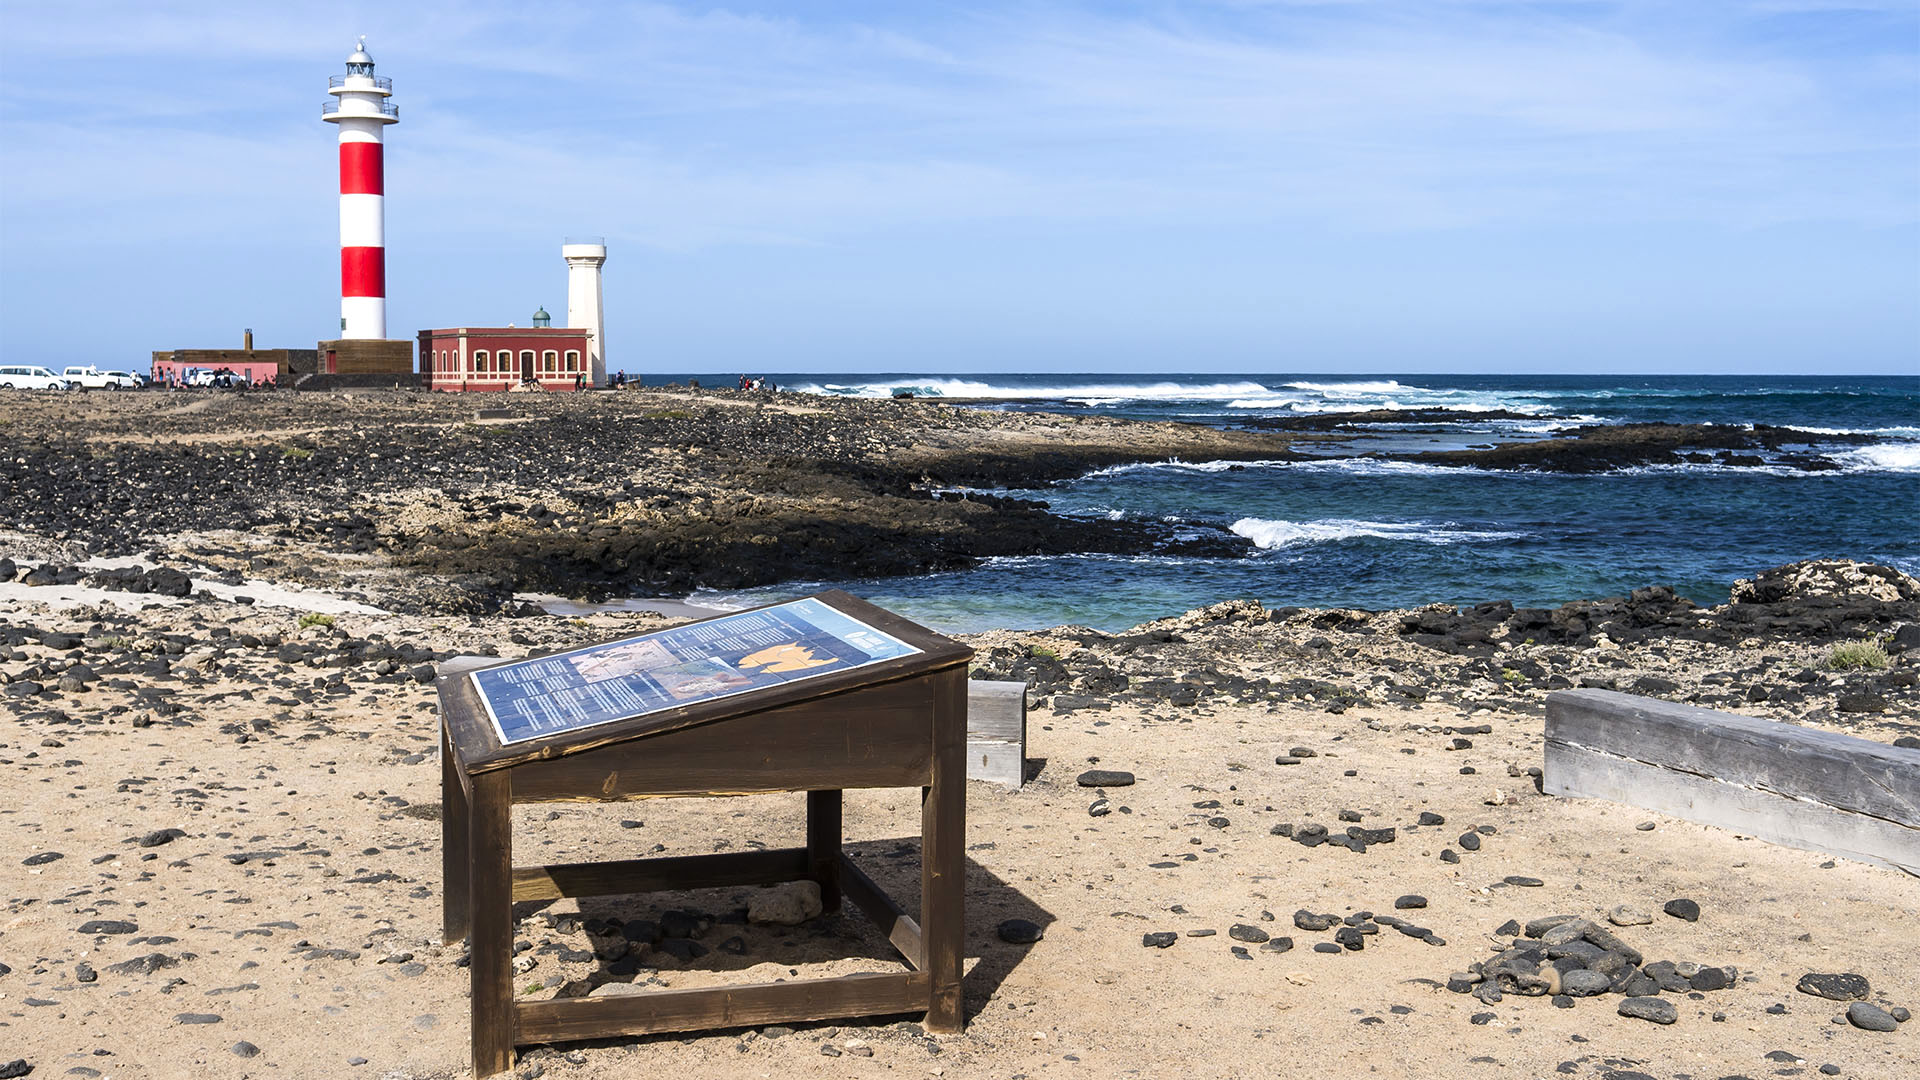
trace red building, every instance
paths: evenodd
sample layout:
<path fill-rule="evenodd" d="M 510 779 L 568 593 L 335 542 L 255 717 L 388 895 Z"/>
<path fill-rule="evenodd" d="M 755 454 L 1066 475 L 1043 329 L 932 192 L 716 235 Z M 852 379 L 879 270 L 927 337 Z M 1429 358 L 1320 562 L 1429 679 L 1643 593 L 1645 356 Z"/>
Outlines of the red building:
<path fill-rule="evenodd" d="M 419 369 L 427 389 L 449 391 L 505 391 L 525 383 L 547 390 L 572 390 L 583 385 L 591 389 L 590 352 L 591 331 L 583 328 L 556 328 L 538 325 L 529 328 L 467 327 L 419 331 L 418 337 Z M 545 322 L 545 311 L 536 313 L 536 324 Z"/>

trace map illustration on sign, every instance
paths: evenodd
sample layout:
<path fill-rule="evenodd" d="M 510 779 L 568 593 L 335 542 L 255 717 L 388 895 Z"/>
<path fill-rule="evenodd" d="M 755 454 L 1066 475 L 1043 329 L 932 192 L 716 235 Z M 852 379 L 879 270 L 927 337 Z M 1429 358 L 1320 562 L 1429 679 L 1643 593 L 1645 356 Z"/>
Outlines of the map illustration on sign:
<path fill-rule="evenodd" d="M 816 599 L 809 598 L 605 644 L 476 671 L 470 678 L 504 746 L 863 666 L 922 651 Z"/>

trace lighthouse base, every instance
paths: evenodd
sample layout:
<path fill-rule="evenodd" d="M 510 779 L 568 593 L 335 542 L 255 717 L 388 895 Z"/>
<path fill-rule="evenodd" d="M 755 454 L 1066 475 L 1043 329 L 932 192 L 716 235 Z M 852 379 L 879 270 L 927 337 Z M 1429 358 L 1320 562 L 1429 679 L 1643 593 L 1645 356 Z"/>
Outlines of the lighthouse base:
<path fill-rule="evenodd" d="M 317 374 L 368 375 L 410 375 L 414 373 L 414 342 L 406 340 L 358 339 L 319 340 L 317 347 Z"/>

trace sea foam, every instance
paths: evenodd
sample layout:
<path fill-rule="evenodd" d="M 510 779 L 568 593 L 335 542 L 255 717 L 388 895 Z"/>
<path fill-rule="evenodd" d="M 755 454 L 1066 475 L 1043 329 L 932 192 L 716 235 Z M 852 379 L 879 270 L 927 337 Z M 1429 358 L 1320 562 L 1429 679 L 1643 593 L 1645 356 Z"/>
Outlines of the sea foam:
<path fill-rule="evenodd" d="M 1453 544 L 1518 538 L 1525 534 L 1501 531 L 1463 529 L 1453 522 L 1382 522 L 1335 518 L 1298 522 L 1248 517 L 1233 522 L 1229 530 L 1250 540 L 1259 548 L 1271 550 L 1308 544 L 1326 543 L 1358 538 L 1371 538 L 1432 544 Z"/>

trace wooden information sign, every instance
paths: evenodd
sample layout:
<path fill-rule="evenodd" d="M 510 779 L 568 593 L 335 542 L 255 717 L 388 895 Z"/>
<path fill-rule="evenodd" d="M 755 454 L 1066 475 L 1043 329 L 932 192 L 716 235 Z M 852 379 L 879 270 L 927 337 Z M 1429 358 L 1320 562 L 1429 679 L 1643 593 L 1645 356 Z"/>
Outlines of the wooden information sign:
<path fill-rule="evenodd" d="M 484 1078 L 510 1069 L 516 1045 L 924 1010 L 929 1031 L 961 1030 L 965 786 L 969 648 L 840 591 L 828 591 L 798 601 L 729 614 L 599 646 L 440 677 L 443 805 L 444 940 L 470 939 L 474 1075 Z M 827 911 L 837 910 L 843 893 L 878 924 L 912 970 L 751 985 L 660 991 L 615 997 L 514 1001 L 511 956 L 514 901 L 770 883 L 815 880 Z M 806 846 L 700 856 L 541 866 L 513 865 L 510 808 L 514 803 L 806 791 Z M 917 923 L 841 851 L 841 792 L 848 787 L 922 788 L 922 908 Z"/>

